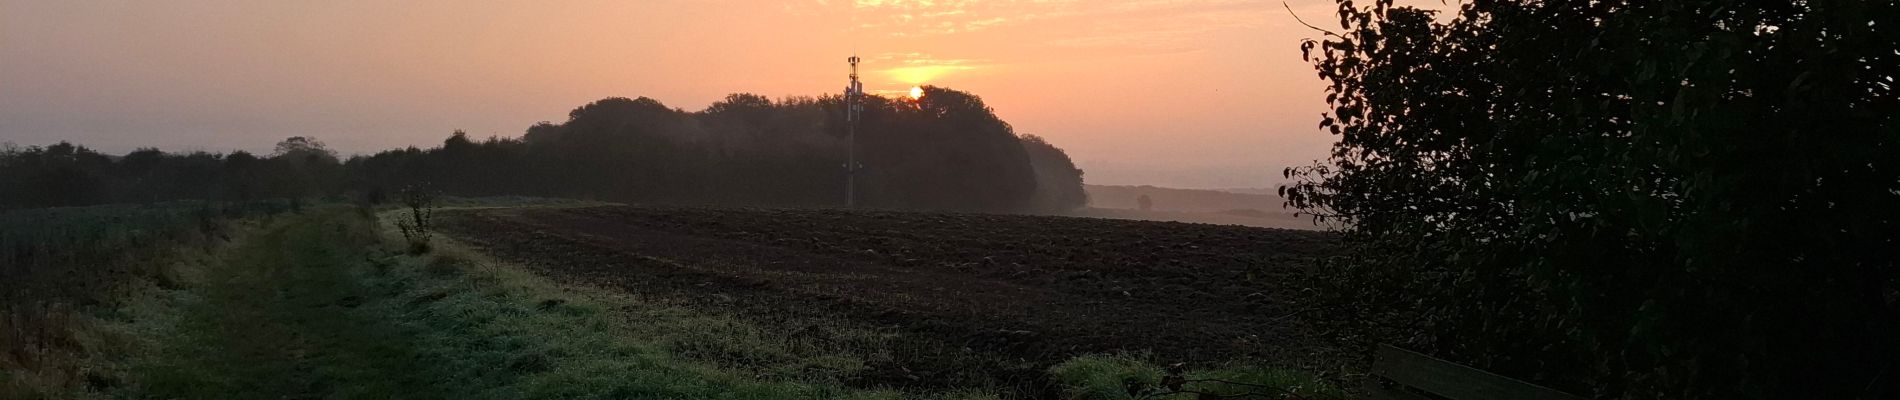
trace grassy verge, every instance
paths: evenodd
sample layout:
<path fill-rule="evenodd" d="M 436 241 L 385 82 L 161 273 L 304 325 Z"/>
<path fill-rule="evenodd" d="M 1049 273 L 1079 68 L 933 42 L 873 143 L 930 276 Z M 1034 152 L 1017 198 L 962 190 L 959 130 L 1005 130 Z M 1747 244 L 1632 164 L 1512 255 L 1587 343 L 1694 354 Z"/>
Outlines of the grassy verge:
<path fill-rule="evenodd" d="M 849 361 L 803 358 L 801 370 L 775 373 L 732 369 L 673 356 L 680 336 L 648 335 L 658 329 L 695 328 L 697 337 L 714 337 L 735 354 L 799 353 L 768 342 L 748 341 L 747 326 L 730 320 L 693 315 L 681 309 L 607 296 L 598 297 L 553 285 L 526 272 L 482 261 L 479 255 L 446 242 L 438 251 L 420 256 L 399 255 L 402 244 L 386 235 L 390 232 L 342 207 L 320 209 L 270 225 L 194 269 L 185 288 L 156 290 L 118 311 L 111 328 L 139 341 L 120 346 L 124 356 L 106 363 L 124 378 L 101 386 L 97 394 L 123 398 L 515 398 L 847 399 L 982 398 L 980 393 L 910 393 L 845 387 L 815 370 L 851 368 Z"/>
<path fill-rule="evenodd" d="M 340 208 L 330 207 L 275 221 L 230 245 L 206 262 L 193 264 L 185 288 L 155 291 L 126 309 L 115 328 L 141 341 L 112 365 L 126 381 L 102 391 L 109 396 L 127 398 L 377 398 L 398 394 L 407 398 L 445 398 L 451 388 L 436 378 L 428 357 L 415 351 L 416 332 L 388 323 L 387 316 L 366 308 L 373 296 L 357 267 L 379 243 L 366 232 L 369 224 Z"/>
<path fill-rule="evenodd" d="M 129 204 L 0 211 L 0 399 L 74 398 L 91 396 L 118 381 L 106 360 L 125 354 L 134 339 L 110 328 L 129 303 L 161 288 L 175 288 L 181 283 L 180 274 L 191 265 L 203 262 L 213 250 L 231 236 L 241 234 L 251 221 L 291 210 L 287 201 L 228 203 L 183 201 L 140 205 Z"/>

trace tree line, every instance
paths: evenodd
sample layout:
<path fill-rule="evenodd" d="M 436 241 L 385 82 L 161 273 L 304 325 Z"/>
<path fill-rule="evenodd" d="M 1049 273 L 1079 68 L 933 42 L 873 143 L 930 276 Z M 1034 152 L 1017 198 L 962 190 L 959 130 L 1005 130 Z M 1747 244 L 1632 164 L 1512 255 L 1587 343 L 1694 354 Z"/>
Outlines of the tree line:
<path fill-rule="evenodd" d="M 464 196 L 523 195 L 645 203 L 831 207 L 845 203 L 844 156 L 848 144 L 842 96 L 792 97 L 776 101 L 754 94 L 732 94 L 700 111 L 690 112 L 647 98 L 607 98 L 574 109 L 563 123 L 537 122 L 518 137 L 473 138 L 457 130 L 435 148 L 410 147 L 342 158 L 315 138 L 291 137 L 264 156 L 242 151 L 173 153 L 147 148 L 116 157 L 66 142 L 45 146 L 0 146 L 0 196 L 0 208 L 29 208 L 192 199 L 243 201 L 258 199 L 357 196 L 375 201 L 411 185 L 425 185 L 446 194 Z M 917 100 L 867 97 L 857 131 L 857 202 L 868 207 L 995 212 L 1055 212 L 1083 206 L 1082 173 L 1061 149 L 1034 135 L 1019 135 L 974 94 L 928 86 Z"/>

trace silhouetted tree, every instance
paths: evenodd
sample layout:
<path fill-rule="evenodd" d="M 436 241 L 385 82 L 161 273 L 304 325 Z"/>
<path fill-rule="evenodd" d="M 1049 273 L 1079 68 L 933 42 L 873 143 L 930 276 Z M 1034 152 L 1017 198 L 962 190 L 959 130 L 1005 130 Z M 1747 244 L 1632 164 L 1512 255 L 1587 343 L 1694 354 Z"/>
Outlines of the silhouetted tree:
<path fill-rule="evenodd" d="M 867 204 L 890 207 L 1000 211 L 1028 210 L 1036 185 L 1036 178 L 1026 151 L 1010 126 L 1002 121 L 976 96 L 967 93 L 926 85 L 922 97 L 914 101 L 892 100 L 875 97 L 867 103 L 859 138 L 860 151 L 867 169 L 864 173 Z"/>
<path fill-rule="evenodd" d="M 461 130 L 457 130 L 452 133 L 450 137 L 444 140 L 442 148 L 443 151 L 451 154 L 471 151 L 475 144 L 467 136 L 466 132 Z"/>
<path fill-rule="evenodd" d="M 1304 181 L 1284 190 L 1290 203 L 1338 224 L 1361 250 L 1329 276 L 1334 309 L 1372 325 L 1352 327 L 1354 335 L 1402 342 L 1445 357 L 1578 392 L 1616 398 L 1880 398 L 1900 395 L 1900 292 L 1895 266 L 1900 244 L 1900 96 L 1893 83 L 1900 70 L 1900 3 L 1881 1 L 1742 2 L 1736 1 L 1465 1 L 1452 19 L 1382 1 L 1339 3 L 1339 33 L 1303 45 L 1328 86 L 1329 111 L 1320 124 L 1341 137 L 1328 164 L 1288 171 Z"/>
<path fill-rule="evenodd" d="M 7 159 L 0 163 L 5 166 L 5 171 L 0 171 L 0 183 L 10 189 L 0 193 L 9 207 L 46 207 L 79 204 L 90 204 L 107 200 L 106 179 L 111 160 L 93 150 L 66 142 L 61 142 L 54 145 L 45 147 L 32 146 L 23 149 L 13 148 L 5 154 Z"/>
<path fill-rule="evenodd" d="M 335 152 L 328 149 L 325 144 L 310 137 L 296 136 L 281 141 L 275 145 L 275 149 L 271 157 L 285 159 L 292 162 L 303 163 L 337 163 L 337 158 Z"/>
<path fill-rule="evenodd" d="M 1020 139 L 1027 154 L 1036 177 L 1037 187 L 1032 197 L 1032 209 L 1046 211 L 1066 211 L 1086 206 L 1089 198 L 1083 187 L 1083 171 L 1075 166 L 1071 159 L 1063 151 L 1037 135 L 1023 134 Z"/>
<path fill-rule="evenodd" d="M 264 176 L 270 178 L 266 183 L 266 189 L 276 197 L 295 198 L 332 194 L 341 178 L 340 164 L 334 152 L 321 142 L 309 137 L 297 136 L 285 139 L 277 144 L 271 157 L 263 166 L 267 171 Z"/>

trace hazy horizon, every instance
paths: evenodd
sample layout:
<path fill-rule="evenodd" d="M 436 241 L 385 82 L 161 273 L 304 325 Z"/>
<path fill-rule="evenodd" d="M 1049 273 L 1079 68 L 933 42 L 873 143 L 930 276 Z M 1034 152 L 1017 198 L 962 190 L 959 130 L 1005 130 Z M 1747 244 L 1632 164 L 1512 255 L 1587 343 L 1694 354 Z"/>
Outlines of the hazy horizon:
<path fill-rule="evenodd" d="M 65 139 L 113 154 L 139 148 L 264 152 L 287 136 L 314 136 L 347 155 L 408 146 L 433 147 L 457 128 L 476 136 L 518 136 L 535 121 L 561 121 L 572 108 L 606 97 L 650 97 L 685 110 L 698 110 L 729 93 L 748 92 L 775 98 L 835 93 L 845 84 L 845 56 L 860 54 L 867 89 L 893 94 L 915 85 L 937 85 L 980 94 L 1017 132 L 1043 136 L 1072 155 L 1090 184 L 1209 188 L 1270 187 L 1278 182 L 1280 168 L 1323 158 L 1333 138 L 1315 127 L 1323 103 L 1322 83 L 1299 57 L 1298 42 L 1315 34 L 1293 20 L 1279 2 L 1218 0 L 1093 3 L 1078 1 L 859 1 L 575 2 L 262 3 L 223 1 L 150 3 L 0 1 L 0 142 L 42 146 Z M 1330 16 L 1330 2 L 1306 0 L 1291 5 L 1310 20 Z"/>

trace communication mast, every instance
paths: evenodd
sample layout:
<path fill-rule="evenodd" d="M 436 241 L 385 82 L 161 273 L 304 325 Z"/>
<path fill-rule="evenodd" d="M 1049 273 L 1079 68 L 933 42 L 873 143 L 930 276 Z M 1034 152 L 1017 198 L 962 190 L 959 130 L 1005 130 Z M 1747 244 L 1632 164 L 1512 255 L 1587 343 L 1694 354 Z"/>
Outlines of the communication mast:
<path fill-rule="evenodd" d="M 855 128 L 861 118 L 863 89 L 857 73 L 857 65 L 860 59 L 854 55 L 848 58 L 851 69 L 849 85 L 845 88 L 846 120 L 848 129 L 847 150 L 847 158 L 845 166 L 846 186 L 846 208 L 855 208 L 855 175 L 863 167 L 855 159 Z"/>

